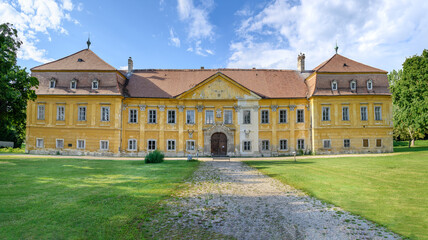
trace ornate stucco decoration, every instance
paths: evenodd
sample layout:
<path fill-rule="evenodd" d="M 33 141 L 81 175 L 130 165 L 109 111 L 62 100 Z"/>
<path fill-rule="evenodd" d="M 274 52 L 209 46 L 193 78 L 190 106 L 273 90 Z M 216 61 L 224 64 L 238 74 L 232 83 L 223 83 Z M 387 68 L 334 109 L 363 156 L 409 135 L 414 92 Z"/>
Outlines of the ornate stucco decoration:
<path fill-rule="evenodd" d="M 158 105 L 158 107 L 160 111 L 164 111 L 165 109 L 165 105 Z"/>
<path fill-rule="evenodd" d="M 297 105 L 291 105 L 289 106 L 290 110 L 290 111 L 294 111 L 294 110 L 296 106 Z"/>
<path fill-rule="evenodd" d="M 148 105 L 139 105 L 140 111 L 145 111 L 147 106 Z"/>
<path fill-rule="evenodd" d="M 271 105 L 271 108 L 273 112 L 277 112 L 276 111 L 278 107 L 278 105 Z"/>
<path fill-rule="evenodd" d="M 198 112 L 202 112 L 204 107 L 203 105 L 197 105 L 196 107 Z"/>
<path fill-rule="evenodd" d="M 222 113 L 221 109 L 217 109 L 216 112 L 216 116 L 217 118 L 221 118 Z"/>
<path fill-rule="evenodd" d="M 177 107 L 179 110 L 179 112 L 183 112 L 183 111 L 185 107 L 184 105 L 178 105 Z"/>

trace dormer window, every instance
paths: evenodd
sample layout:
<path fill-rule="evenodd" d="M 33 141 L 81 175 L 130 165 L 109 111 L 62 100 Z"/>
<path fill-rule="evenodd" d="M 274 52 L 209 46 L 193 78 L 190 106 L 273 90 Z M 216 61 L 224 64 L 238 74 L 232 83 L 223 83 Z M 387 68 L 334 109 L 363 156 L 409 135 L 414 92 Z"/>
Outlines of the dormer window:
<path fill-rule="evenodd" d="M 74 78 L 72 81 L 71 79 L 70 85 L 70 89 L 76 89 L 77 87 L 77 82 Z"/>
<path fill-rule="evenodd" d="M 354 80 L 350 82 L 350 86 L 351 90 L 356 90 L 356 81 Z"/>
<path fill-rule="evenodd" d="M 368 80 L 367 83 L 367 88 L 368 90 L 372 90 L 373 86 L 373 84 L 372 80 Z"/>
<path fill-rule="evenodd" d="M 52 78 L 50 81 L 49 86 L 49 88 L 55 88 L 56 84 L 56 79 Z"/>
<path fill-rule="evenodd" d="M 336 79 L 335 81 L 334 79 L 331 83 L 331 87 L 333 91 L 336 91 L 338 87 Z"/>
<path fill-rule="evenodd" d="M 98 89 L 99 83 L 99 81 L 97 80 L 93 80 L 92 83 L 92 89 Z"/>

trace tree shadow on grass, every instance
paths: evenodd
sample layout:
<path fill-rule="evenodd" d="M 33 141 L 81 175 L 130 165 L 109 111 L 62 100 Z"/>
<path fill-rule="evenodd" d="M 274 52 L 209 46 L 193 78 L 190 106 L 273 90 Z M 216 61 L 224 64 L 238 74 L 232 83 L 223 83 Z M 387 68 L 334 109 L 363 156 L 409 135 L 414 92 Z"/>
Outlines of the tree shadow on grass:
<path fill-rule="evenodd" d="M 394 147 L 394 152 L 413 152 L 428 151 L 428 147 L 410 147 L 412 148 L 404 147 Z"/>

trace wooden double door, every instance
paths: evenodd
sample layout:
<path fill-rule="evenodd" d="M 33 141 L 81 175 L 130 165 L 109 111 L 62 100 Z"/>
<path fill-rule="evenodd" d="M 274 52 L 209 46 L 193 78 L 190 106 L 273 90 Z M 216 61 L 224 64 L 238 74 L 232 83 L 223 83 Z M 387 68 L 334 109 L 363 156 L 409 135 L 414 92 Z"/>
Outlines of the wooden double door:
<path fill-rule="evenodd" d="M 218 133 L 214 133 L 211 137 L 211 152 L 212 156 L 226 156 L 227 154 L 227 138 L 225 134 L 220 132 L 216 132 Z"/>

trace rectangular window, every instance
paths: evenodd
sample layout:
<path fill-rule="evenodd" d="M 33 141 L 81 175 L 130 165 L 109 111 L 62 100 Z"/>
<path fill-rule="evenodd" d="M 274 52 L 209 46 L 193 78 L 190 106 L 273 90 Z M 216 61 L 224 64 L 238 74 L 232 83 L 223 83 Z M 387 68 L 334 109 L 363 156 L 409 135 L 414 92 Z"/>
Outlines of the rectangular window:
<path fill-rule="evenodd" d="M 344 139 L 343 143 L 344 143 L 343 147 L 344 145 L 344 148 L 349 148 L 350 146 L 350 139 Z"/>
<path fill-rule="evenodd" d="M 297 115 L 297 123 L 303 123 L 304 121 L 304 110 L 302 109 L 298 109 L 296 113 Z"/>
<path fill-rule="evenodd" d="M 167 150 L 170 151 L 175 151 L 176 149 L 176 141 L 174 140 L 168 140 L 167 143 Z"/>
<path fill-rule="evenodd" d="M 105 121 L 110 121 L 110 107 L 106 106 L 102 106 L 104 107 L 101 107 L 101 121 L 107 122 Z"/>
<path fill-rule="evenodd" d="M 64 146 L 64 140 L 62 139 L 56 139 L 56 148 L 63 148 Z"/>
<path fill-rule="evenodd" d="M 187 140 L 186 143 L 186 147 L 187 151 L 194 151 L 195 149 L 195 141 L 193 140 Z"/>
<path fill-rule="evenodd" d="M 214 124 L 214 111 L 212 110 L 206 110 L 205 113 L 206 124 Z"/>
<path fill-rule="evenodd" d="M 261 123 L 264 124 L 268 124 L 269 122 L 269 111 L 267 110 L 261 110 Z"/>
<path fill-rule="evenodd" d="M 382 115 L 381 106 L 375 106 L 375 120 L 378 121 L 382 120 Z"/>
<path fill-rule="evenodd" d="M 231 110 L 224 110 L 224 123 L 227 124 L 232 124 L 233 118 L 233 111 Z"/>
<path fill-rule="evenodd" d="M 288 140 L 284 139 L 282 140 L 280 140 L 279 143 L 279 149 L 282 150 L 287 150 L 288 148 Z"/>
<path fill-rule="evenodd" d="M 45 105 L 38 105 L 37 119 L 40 120 L 44 120 L 45 118 Z"/>
<path fill-rule="evenodd" d="M 156 140 L 148 140 L 147 147 L 147 148 L 149 151 L 153 151 L 156 150 Z"/>
<path fill-rule="evenodd" d="M 51 80 L 50 83 L 49 87 L 51 88 L 55 88 L 56 82 L 55 80 Z"/>
<path fill-rule="evenodd" d="M 382 139 L 376 139 L 376 147 L 382 147 Z"/>
<path fill-rule="evenodd" d="M 138 121 L 138 109 L 129 109 L 129 123 L 137 123 Z"/>
<path fill-rule="evenodd" d="M 186 123 L 189 124 L 195 124 L 195 110 L 187 110 L 186 113 Z"/>
<path fill-rule="evenodd" d="M 331 147 L 331 140 L 323 140 L 323 148 L 326 149 L 330 149 Z"/>
<path fill-rule="evenodd" d="M 75 145 L 77 145 L 77 149 L 85 149 L 85 140 L 77 140 L 77 144 Z"/>
<path fill-rule="evenodd" d="M 109 141 L 107 140 L 101 140 L 100 143 L 100 150 L 108 150 L 109 148 Z"/>
<path fill-rule="evenodd" d="M 363 121 L 367 121 L 368 120 L 367 115 L 367 108 L 366 106 L 362 106 L 360 109 L 361 116 L 361 120 Z"/>
<path fill-rule="evenodd" d="M 78 121 L 86 121 L 86 106 L 81 106 L 79 107 L 78 108 Z"/>
<path fill-rule="evenodd" d="M 345 121 L 349 121 L 349 108 L 348 106 L 344 106 L 343 108 L 342 106 L 342 120 Z"/>
<path fill-rule="evenodd" d="M 57 121 L 64 121 L 65 119 L 65 106 L 57 106 Z"/>
<path fill-rule="evenodd" d="M 167 118 L 168 124 L 175 124 L 176 122 L 176 111 L 174 110 L 168 110 L 167 114 L 168 116 Z"/>
<path fill-rule="evenodd" d="M 43 148 L 44 146 L 44 139 L 38 138 L 36 140 L 36 147 L 39 148 Z"/>
<path fill-rule="evenodd" d="M 72 80 L 74 81 L 71 81 L 70 88 L 72 89 L 76 89 L 76 84 L 77 86 L 76 81 Z"/>
<path fill-rule="evenodd" d="M 287 110 L 279 110 L 279 123 L 287 123 Z"/>
<path fill-rule="evenodd" d="M 128 142 L 128 151 L 136 151 L 137 149 L 137 140 L 135 139 L 129 139 Z"/>
<path fill-rule="evenodd" d="M 330 107 L 322 107 L 322 121 L 330 121 Z"/>
<path fill-rule="evenodd" d="M 265 151 L 269 150 L 270 146 L 269 145 L 269 140 L 262 140 L 262 150 Z"/>
<path fill-rule="evenodd" d="M 304 139 L 298 139 L 297 142 L 297 149 L 300 150 L 301 150 L 305 149 L 305 143 Z"/>
<path fill-rule="evenodd" d="M 367 148 L 368 146 L 369 148 L 369 139 L 363 139 L 363 147 Z"/>
<path fill-rule="evenodd" d="M 243 151 L 251 151 L 251 141 L 243 141 Z"/>
<path fill-rule="evenodd" d="M 92 89 L 98 89 L 98 84 L 99 86 L 98 80 L 97 82 L 96 80 L 92 82 Z"/>
<path fill-rule="evenodd" d="M 243 124 L 251 124 L 251 111 L 249 110 L 244 110 L 243 113 Z"/>
<path fill-rule="evenodd" d="M 148 111 L 149 114 L 148 123 L 153 123 L 153 124 L 157 123 L 157 111 L 153 109 L 151 109 L 149 110 Z"/>

